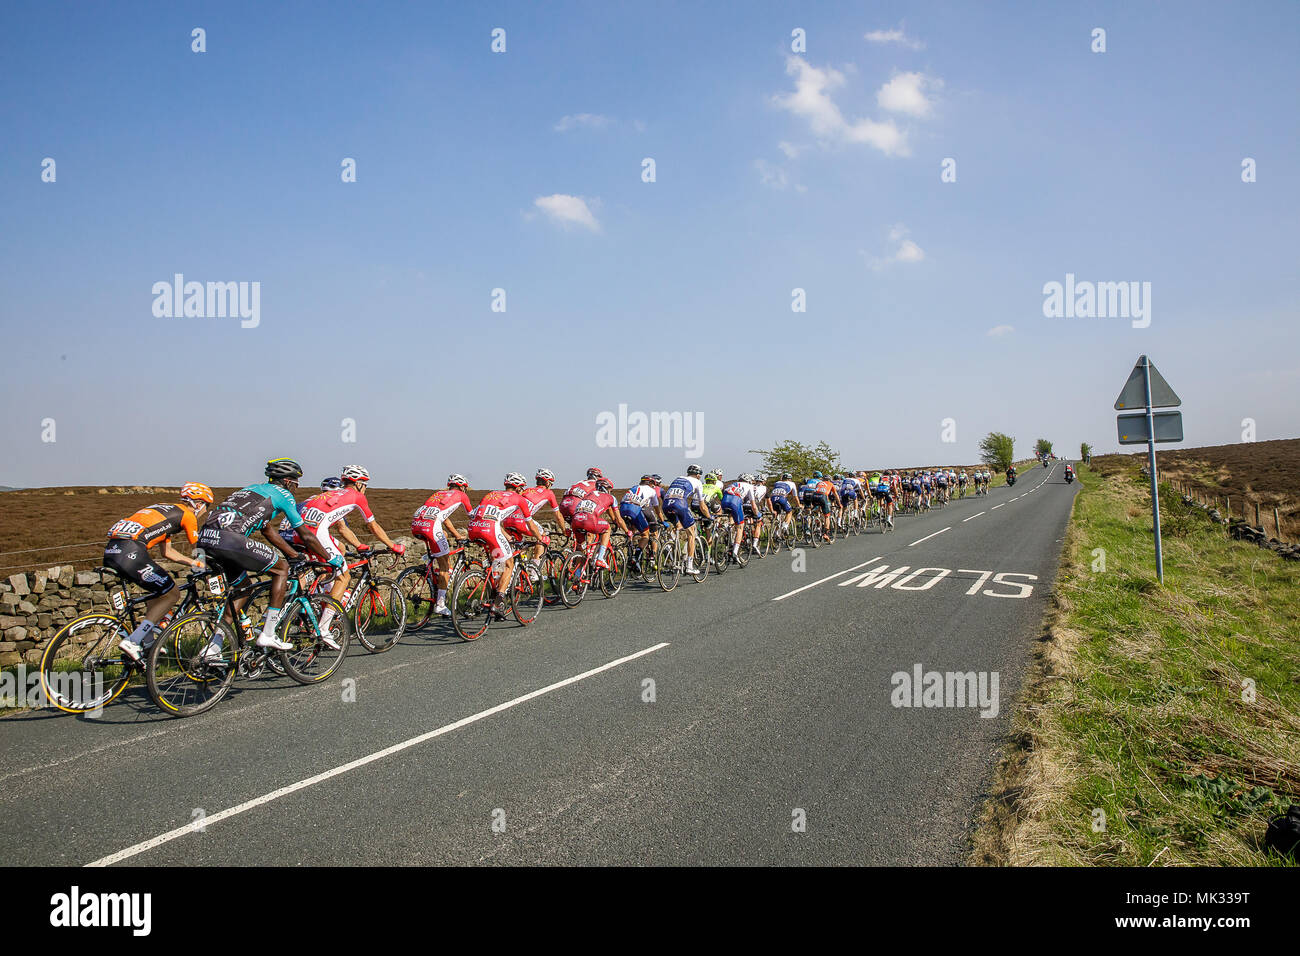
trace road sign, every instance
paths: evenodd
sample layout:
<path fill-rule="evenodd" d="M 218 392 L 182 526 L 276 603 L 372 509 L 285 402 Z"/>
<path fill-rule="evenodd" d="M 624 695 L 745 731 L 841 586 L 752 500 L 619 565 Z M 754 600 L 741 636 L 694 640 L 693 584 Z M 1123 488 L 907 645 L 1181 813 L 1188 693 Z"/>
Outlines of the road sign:
<path fill-rule="evenodd" d="M 1114 405 L 1115 410 L 1148 407 L 1148 395 L 1144 378 L 1144 364 L 1149 371 L 1150 381 L 1150 398 L 1149 407 L 1154 408 L 1176 407 L 1181 405 L 1181 400 L 1151 362 L 1144 355 L 1139 357 L 1124 387 Z"/>
<path fill-rule="evenodd" d="M 1163 562 L 1155 443 L 1160 442 L 1181 442 L 1183 438 L 1181 412 L 1154 412 L 1154 408 L 1168 408 L 1181 405 L 1181 400 L 1145 355 L 1140 355 L 1114 406 L 1116 410 L 1139 407 L 1143 411 L 1117 415 L 1117 425 L 1120 444 L 1132 444 L 1147 443 L 1152 503 L 1153 530 L 1157 579 L 1163 584 Z"/>
<path fill-rule="evenodd" d="M 1146 410 L 1117 416 L 1119 441 L 1120 445 L 1147 443 L 1152 437 L 1148 432 L 1148 416 Z M 1181 412 L 1173 410 L 1151 412 L 1151 421 L 1154 427 L 1154 441 L 1158 443 L 1183 441 Z"/>

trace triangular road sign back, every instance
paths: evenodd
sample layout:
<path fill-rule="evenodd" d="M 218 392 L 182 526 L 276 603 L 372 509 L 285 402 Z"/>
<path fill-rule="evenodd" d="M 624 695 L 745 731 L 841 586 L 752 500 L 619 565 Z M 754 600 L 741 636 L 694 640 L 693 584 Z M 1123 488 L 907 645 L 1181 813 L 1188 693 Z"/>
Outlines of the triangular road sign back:
<path fill-rule="evenodd" d="M 1146 408 L 1146 395 L 1142 368 L 1144 361 L 1148 362 L 1149 367 L 1152 408 L 1176 407 L 1181 405 L 1181 400 L 1151 362 L 1144 355 L 1139 357 L 1129 377 L 1114 406 L 1115 410 L 1141 408 Z"/>

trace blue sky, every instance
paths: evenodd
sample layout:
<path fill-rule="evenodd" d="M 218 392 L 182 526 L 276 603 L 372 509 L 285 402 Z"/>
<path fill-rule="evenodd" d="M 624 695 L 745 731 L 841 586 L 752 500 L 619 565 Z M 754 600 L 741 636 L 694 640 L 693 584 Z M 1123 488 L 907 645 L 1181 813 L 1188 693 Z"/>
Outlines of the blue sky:
<path fill-rule="evenodd" d="M 1007 430 L 1025 453 L 1040 435 L 1064 450 L 1116 448 L 1113 402 L 1138 354 L 1148 353 L 1182 397 L 1187 445 L 1240 441 L 1245 417 L 1261 439 L 1300 435 L 1299 140 L 1300 6 L 1100 4 L 1078 9 L 1039 4 L 278 4 L 12 4 L 0 12 L 0 316 L 6 349 L 0 388 L 0 440 L 10 452 L 0 484 L 249 482 L 267 456 L 295 455 L 313 476 L 359 460 L 381 485 L 436 486 L 454 469 L 482 487 L 545 463 L 566 481 L 591 462 L 628 481 L 644 470 L 678 473 L 690 460 L 683 449 L 597 448 L 595 416 L 618 407 L 703 415 L 702 465 L 736 471 L 758 464 L 746 451 L 789 438 L 827 441 L 861 465 L 973 461 L 980 436 Z M 1081 280 L 1151 282 L 1150 327 L 1121 318 L 1044 318 L 1042 286 L 1072 273 Z M 260 320 L 155 317 L 152 286 L 180 272 L 190 280 L 260 282 Z M 357 182 L 340 181 L 343 158 L 356 159 Z M 205 29 L 207 52 L 191 52 L 192 28 Z M 805 289 L 807 312 L 791 312 L 792 289 Z M 940 181 L 943 159 L 956 160 L 957 182 Z M 1244 157 L 1256 160 L 1257 182 L 1241 182 Z M 506 30 L 506 53 L 489 49 L 496 27 Z M 56 160 L 56 182 L 41 182 L 44 158 Z M 506 290 L 506 312 L 491 311 L 494 288 Z M 806 31 L 806 52 L 791 52 L 794 29 Z M 1106 30 L 1106 52 L 1091 52 L 1096 27 Z M 655 182 L 641 181 L 644 158 L 655 159 Z M 342 419 L 354 419 L 356 442 L 343 442 Z M 55 420 L 56 441 L 41 441 L 44 419 Z M 942 441 L 946 418 L 955 419 L 956 443 Z"/>

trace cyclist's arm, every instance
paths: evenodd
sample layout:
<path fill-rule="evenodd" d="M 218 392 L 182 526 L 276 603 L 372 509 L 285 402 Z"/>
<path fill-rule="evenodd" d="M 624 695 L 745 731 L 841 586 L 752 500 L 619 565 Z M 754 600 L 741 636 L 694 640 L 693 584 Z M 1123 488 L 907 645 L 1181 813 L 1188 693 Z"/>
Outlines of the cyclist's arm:
<path fill-rule="evenodd" d="M 167 559 L 179 563 L 186 564 L 195 569 L 203 567 L 202 562 L 187 556 L 179 552 L 172 546 L 170 538 L 165 538 L 162 544 L 162 555 Z"/>
<path fill-rule="evenodd" d="M 452 540 L 459 542 L 463 540 L 462 536 L 456 528 L 453 522 L 448 517 L 443 519 L 442 527 L 447 531 Z"/>
<path fill-rule="evenodd" d="M 370 521 L 370 530 L 384 545 L 391 549 L 396 549 L 395 543 L 389 538 L 384 530 L 377 520 Z"/>
<path fill-rule="evenodd" d="M 360 550 L 362 546 L 361 542 L 351 530 L 345 521 L 340 521 L 331 530 L 337 530 L 339 536 L 354 550 Z"/>

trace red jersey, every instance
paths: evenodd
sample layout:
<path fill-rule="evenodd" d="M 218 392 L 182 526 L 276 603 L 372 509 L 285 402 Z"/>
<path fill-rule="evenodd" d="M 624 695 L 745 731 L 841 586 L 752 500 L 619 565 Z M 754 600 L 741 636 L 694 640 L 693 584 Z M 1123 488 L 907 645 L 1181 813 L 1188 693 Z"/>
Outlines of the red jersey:
<path fill-rule="evenodd" d="M 352 510 L 358 510 L 367 523 L 373 522 L 375 517 L 364 495 L 355 489 L 336 489 L 319 493 L 299 505 L 299 512 L 305 525 L 313 530 L 323 527 L 327 529 L 344 518 Z"/>
<path fill-rule="evenodd" d="M 596 480 L 588 480 L 576 484 L 568 488 L 563 498 L 585 499 L 595 492 Z"/>
<path fill-rule="evenodd" d="M 521 492 L 521 496 L 529 503 L 528 517 L 533 517 L 540 511 L 543 505 L 549 504 L 552 509 L 558 509 L 558 504 L 552 490 L 543 486 L 536 486 Z"/>
<path fill-rule="evenodd" d="M 611 508 L 615 506 L 615 500 L 613 496 L 607 493 L 597 492 L 581 500 L 575 511 L 575 516 L 586 514 L 597 516 L 603 515 Z"/>
<path fill-rule="evenodd" d="M 415 513 L 413 520 L 417 521 L 421 519 L 439 521 L 445 519 L 455 512 L 458 508 L 462 508 L 468 513 L 472 510 L 470 500 L 464 491 L 457 489 L 443 489 L 433 493 Z"/>
<path fill-rule="evenodd" d="M 490 491 L 471 514 L 472 524 L 482 526 L 486 523 L 497 524 L 517 516 L 528 516 L 530 505 L 528 500 L 518 493 L 507 490 Z"/>

